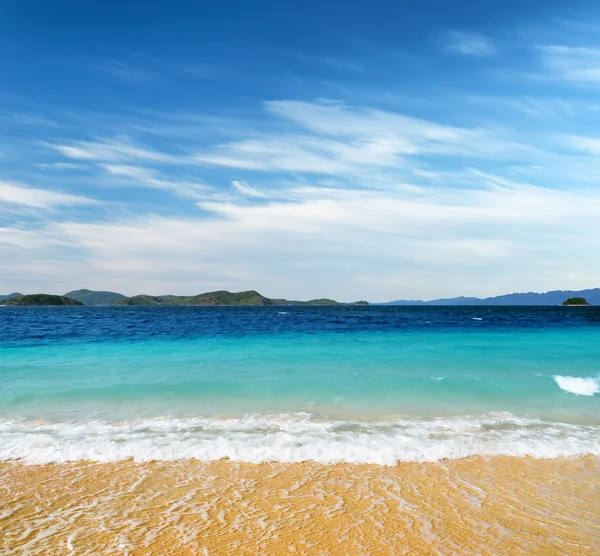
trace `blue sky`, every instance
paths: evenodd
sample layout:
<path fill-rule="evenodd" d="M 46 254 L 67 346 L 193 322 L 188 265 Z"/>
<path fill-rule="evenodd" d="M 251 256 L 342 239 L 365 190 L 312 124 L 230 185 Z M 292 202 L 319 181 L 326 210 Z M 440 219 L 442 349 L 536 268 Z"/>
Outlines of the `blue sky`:
<path fill-rule="evenodd" d="M 154 294 L 256 289 L 271 297 L 388 300 L 600 287 L 600 131 L 600 11 L 595 2 L 571 1 L 369 1 L 142 2 L 0 0 L 0 257 L 0 294 L 12 291 L 61 293 L 79 287 Z"/>

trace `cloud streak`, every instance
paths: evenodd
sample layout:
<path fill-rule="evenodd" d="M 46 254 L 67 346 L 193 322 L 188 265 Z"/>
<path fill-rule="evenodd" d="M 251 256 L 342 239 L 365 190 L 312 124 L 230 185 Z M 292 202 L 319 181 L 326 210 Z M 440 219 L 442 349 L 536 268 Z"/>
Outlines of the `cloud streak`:
<path fill-rule="evenodd" d="M 58 207 L 91 204 L 97 203 L 95 200 L 84 197 L 52 191 L 27 187 L 23 185 L 0 181 L 0 204 L 18 205 L 29 208 L 50 210 Z"/>
<path fill-rule="evenodd" d="M 457 54 L 474 57 L 487 57 L 496 54 L 497 50 L 494 41 L 490 38 L 482 34 L 459 31 L 451 31 L 441 36 L 442 50 L 447 53 Z"/>
<path fill-rule="evenodd" d="M 600 48 L 593 46 L 569 45 L 554 44 L 550 45 L 538 45 L 534 48 L 539 54 L 545 71 L 535 75 L 538 79 L 560 81 L 575 85 L 590 86 L 600 83 Z"/>
<path fill-rule="evenodd" d="M 157 78 L 158 74 L 154 71 L 115 60 L 109 59 L 95 61 L 90 64 L 89 68 L 99 74 L 127 85 L 137 85 L 149 82 Z"/>

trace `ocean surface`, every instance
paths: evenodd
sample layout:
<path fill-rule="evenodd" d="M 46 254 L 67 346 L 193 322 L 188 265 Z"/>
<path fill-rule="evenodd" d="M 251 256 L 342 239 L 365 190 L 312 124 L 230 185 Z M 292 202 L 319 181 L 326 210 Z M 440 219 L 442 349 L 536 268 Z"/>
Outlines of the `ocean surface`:
<path fill-rule="evenodd" d="M 196 459 L 206 461 L 225 459 L 244 462 L 396 463 L 402 461 L 432 461 L 476 455 L 507 455 L 552 458 L 600 453 L 600 308 L 524 307 L 341 307 L 0 307 L 0 461 L 19 460 L 27 464 L 84 460 L 108 462 L 133 458 L 138 461 Z"/>

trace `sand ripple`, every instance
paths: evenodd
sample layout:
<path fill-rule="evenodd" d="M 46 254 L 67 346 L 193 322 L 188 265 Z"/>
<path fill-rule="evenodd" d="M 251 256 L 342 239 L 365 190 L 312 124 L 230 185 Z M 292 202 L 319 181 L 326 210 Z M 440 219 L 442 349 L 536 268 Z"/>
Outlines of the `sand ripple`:
<path fill-rule="evenodd" d="M 479 555 L 597 555 L 600 542 L 600 459 L 591 456 L 577 459 L 543 460 L 504 457 L 464 459 L 437 463 L 402 463 L 396 466 L 301 463 L 245 464 L 223 461 L 208 463 L 193 461 L 99 464 L 86 463 L 35 466 L 12 463 L 0 464 L 0 553 L 5 554 L 131 554 L 181 554 L 398 555 L 402 554 Z"/>

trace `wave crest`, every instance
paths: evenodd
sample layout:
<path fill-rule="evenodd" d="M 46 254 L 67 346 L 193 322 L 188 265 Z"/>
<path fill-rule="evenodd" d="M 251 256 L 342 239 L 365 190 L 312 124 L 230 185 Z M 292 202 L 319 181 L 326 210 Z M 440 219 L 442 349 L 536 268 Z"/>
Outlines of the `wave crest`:
<path fill-rule="evenodd" d="M 553 378 L 562 390 L 578 395 L 592 396 L 600 392 L 600 378 L 587 378 L 557 375 Z"/>

